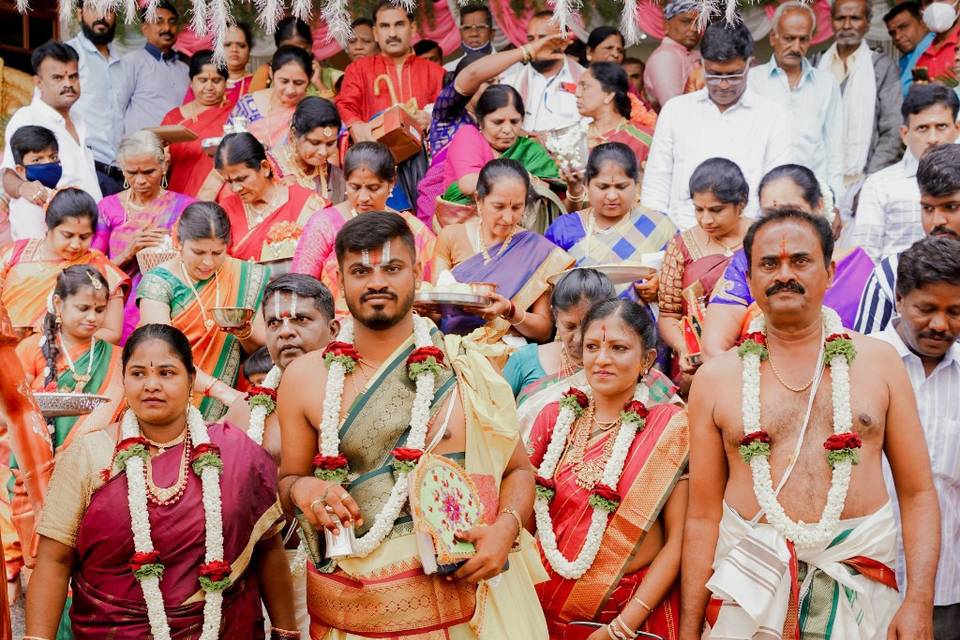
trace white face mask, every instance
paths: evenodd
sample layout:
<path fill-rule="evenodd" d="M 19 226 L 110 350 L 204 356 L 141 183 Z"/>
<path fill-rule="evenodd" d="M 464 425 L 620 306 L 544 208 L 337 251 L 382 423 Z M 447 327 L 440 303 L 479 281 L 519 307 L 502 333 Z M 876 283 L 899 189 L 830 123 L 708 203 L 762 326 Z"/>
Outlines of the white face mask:
<path fill-rule="evenodd" d="M 922 15 L 924 24 L 932 31 L 936 33 L 943 33 L 949 30 L 953 25 L 957 18 L 957 12 L 954 4 L 948 4 L 944 2 L 934 1 L 925 9 Z"/>

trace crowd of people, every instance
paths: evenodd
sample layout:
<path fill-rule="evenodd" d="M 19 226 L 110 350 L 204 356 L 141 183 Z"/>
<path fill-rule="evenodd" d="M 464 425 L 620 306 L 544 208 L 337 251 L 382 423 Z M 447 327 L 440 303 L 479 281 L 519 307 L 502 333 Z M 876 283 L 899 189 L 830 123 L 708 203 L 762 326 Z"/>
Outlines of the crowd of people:
<path fill-rule="evenodd" d="M 703 19 L 698 0 L 667 0 L 664 38 L 645 62 L 631 57 L 617 28 L 598 26 L 583 43 L 560 31 L 552 10 L 531 13 L 522 45 L 496 51 L 493 15 L 483 3 L 460 6 L 461 51 L 446 57 L 437 42 L 415 39 L 415 17 L 389 0 L 354 20 L 343 72 L 314 59 L 311 27 L 293 16 L 277 22 L 271 62 L 252 68 L 253 29 L 238 22 L 226 31 L 223 60 L 207 49 L 185 56 L 175 48 L 182 17 L 172 2 L 158 0 L 140 15 L 145 46 L 119 57 L 115 48 L 116 14 L 79 0 L 75 38 L 43 44 L 31 54 L 37 92 L 7 123 L 2 165 L 0 296 L 29 390 L 96 395 L 101 403 L 85 415 L 47 417 L 45 428 L 12 412 L 5 416 L 0 531 L 10 599 L 26 588 L 25 640 L 177 638 L 678 640 L 715 639 L 960 640 L 960 319 L 960 90 L 955 89 L 960 18 L 952 0 L 901 1 L 883 16 L 899 58 L 872 49 L 866 39 L 875 6 L 867 0 L 831 2 L 832 41 L 818 56 L 809 55 L 819 15 L 805 2 L 781 1 L 770 19 L 770 60 L 756 59 L 751 31 L 737 19 Z"/>

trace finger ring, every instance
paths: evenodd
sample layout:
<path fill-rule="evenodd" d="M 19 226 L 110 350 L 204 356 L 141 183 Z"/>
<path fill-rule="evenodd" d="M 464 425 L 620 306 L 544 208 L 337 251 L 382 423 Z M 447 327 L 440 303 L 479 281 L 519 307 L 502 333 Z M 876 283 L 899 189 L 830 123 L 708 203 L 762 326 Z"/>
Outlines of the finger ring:
<path fill-rule="evenodd" d="M 334 510 L 332 506 L 328 505 L 324 505 L 326 511 L 330 513 L 333 513 Z"/>
<path fill-rule="evenodd" d="M 323 493 L 318 500 L 319 501 L 324 503 L 330 491 L 330 487 L 328 486 L 326 490 Z"/>
<path fill-rule="evenodd" d="M 316 512 L 318 509 L 318 505 L 324 504 L 323 503 L 322 499 L 318 498 L 311 502 L 310 507 L 312 511 Z"/>

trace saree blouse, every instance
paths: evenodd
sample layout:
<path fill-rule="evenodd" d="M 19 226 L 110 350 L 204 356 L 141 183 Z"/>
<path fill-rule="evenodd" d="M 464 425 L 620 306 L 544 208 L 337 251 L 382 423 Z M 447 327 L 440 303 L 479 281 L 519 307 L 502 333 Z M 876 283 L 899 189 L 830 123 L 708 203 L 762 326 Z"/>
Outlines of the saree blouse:
<path fill-rule="evenodd" d="M 660 312 L 683 316 L 686 312 L 686 305 L 682 297 L 683 290 L 697 281 L 703 285 L 704 298 L 708 300 L 716 284 L 733 255 L 707 254 L 691 228 L 673 237 L 668 243 L 660 272 L 659 303 Z"/>

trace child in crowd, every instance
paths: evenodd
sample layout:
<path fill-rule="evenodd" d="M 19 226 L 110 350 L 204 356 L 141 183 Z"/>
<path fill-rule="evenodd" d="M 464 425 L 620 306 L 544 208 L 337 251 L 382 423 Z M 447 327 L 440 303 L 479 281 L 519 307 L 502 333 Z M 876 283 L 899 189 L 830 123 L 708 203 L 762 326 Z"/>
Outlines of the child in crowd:
<path fill-rule="evenodd" d="M 252 353 L 245 361 L 243 367 L 244 376 L 249 380 L 252 385 L 262 385 L 265 377 L 274 364 L 266 347 L 265 345 Z"/>
<path fill-rule="evenodd" d="M 16 173 L 23 179 L 29 182 L 38 182 L 51 191 L 59 187 L 62 176 L 62 169 L 59 158 L 59 147 L 54 133 L 48 129 L 40 126 L 29 125 L 21 127 L 11 137 L 10 144 L 14 160 Z M 47 231 L 42 207 L 36 203 L 23 198 L 11 199 L 9 210 L 10 234 L 12 240 L 35 238 L 42 238 Z"/>

